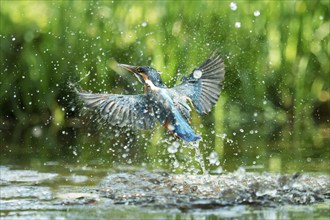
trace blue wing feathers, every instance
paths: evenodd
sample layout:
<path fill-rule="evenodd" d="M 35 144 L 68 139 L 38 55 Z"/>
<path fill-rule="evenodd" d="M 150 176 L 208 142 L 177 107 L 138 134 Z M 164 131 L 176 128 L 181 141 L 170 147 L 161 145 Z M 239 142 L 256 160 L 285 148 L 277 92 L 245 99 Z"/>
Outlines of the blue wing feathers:
<path fill-rule="evenodd" d="M 177 93 L 189 97 L 196 109 L 197 113 L 202 114 L 206 114 L 211 111 L 212 106 L 218 101 L 223 84 L 223 82 L 225 75 L 224 64 L 222 59 L 218 53 L 215 50 L 208 59 L 201 65 L 193 70 L 188 76 L 181 79 L 182 83 L 171 90 Z M 194 77 L 194 73 L 198 70 L 203 73 L 199 78 Z"/>

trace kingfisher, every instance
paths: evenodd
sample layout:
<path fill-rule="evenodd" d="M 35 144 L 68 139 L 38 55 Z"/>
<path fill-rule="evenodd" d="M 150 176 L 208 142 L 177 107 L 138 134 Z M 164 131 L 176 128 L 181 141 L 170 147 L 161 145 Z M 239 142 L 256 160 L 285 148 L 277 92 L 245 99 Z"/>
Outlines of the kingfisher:
<path fill-rule="evenodd" d="M 195 68 L 190 74 L 181 78 L 181 84 L 175 86 L 171 88 L 167 88 L 161 79 L 160 72 L 153 68 L 148 66 L 135 66 L 124 64 L 118 64 L 118 66 L 135 75 L 139 81 L 144 85 L 144 93 L 132 95 L 97 93 L 91 93 L 84 91 L 77 91 L 78 95 L 84 104 L 85 108 L 93 110 L 104 122 L 110 126 L 129 127 L 132 129 L 144 129 L 142 130 L 152 129 L 157 121 L 161 124 L 176 137 L 180 138 L 187 142 L 192 142 L 197 141 L 202 138 L 194 131 L 190 125 L 190 118 L 191 106 L 193 106 L 198 114 L 204 115 L 210 112 L 218 100 L 222 89 L 225 74 L 224 63 L 217 51 L 214 51 L 200 66 Z"/>

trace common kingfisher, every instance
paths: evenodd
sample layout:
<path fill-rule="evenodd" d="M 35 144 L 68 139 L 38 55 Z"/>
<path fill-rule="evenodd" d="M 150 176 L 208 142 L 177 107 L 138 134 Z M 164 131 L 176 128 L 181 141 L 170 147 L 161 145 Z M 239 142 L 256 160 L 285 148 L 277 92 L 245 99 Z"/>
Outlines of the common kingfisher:
<path fill-rule="evenodd" d="M 225 73 L 223 60 L 215 50 L 200 66 L 196 68 L 187 76 L 182 77 L 181 84 L 168 89 L 161 80 L 160 72 L 153 68 L 148 66 L 135 66 L 124 64 L 117 64 L 121 67 L 134 74 L 137 78 L 144 86 L 144 94 L 131 95 L 113 94 L 95 94 L 82 91 L 77 91 L 80 98 L 84 103 L 86 108 L 94 110 L 106 123 L 112 126 L 125 127 L 130 127 L 133 129 L 151 129 L 157 120 L 168 130 L 176 136 L 188 142 L 198 141 L 201 138 L 191 127 L 188 122 L 190 118 L 190 113 L 191 109 L 188 102 L 194 106 L 198 114 L 204 115 L 210 112 L 213 105 L 218 101 L 222 87 Z"/>

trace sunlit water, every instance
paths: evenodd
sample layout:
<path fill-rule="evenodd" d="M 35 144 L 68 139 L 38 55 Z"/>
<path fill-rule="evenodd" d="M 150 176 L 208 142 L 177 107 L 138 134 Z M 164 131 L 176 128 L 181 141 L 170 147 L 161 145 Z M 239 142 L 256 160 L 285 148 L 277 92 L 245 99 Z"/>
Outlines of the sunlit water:
<path fill-rule="evenodd" d="M 112 218 L 125 218 L 171 219 L 179 217 L 185 219 L 204 217 L 221 218 L 287 219 L 291 217 L 296 218 L 319 218 L 328 219 L 330 212 L 330 180 L 328 176 L 303 174 L 283 175 L 268 173 L 250 173 L 241 168 L 235 172 L 218 175 L 172 174 L 160 170 L 151 172 L 145 169 L 131 167 L 112 169 L 97 167 L 61 165 L 57 163 L 50 162 L 45 164 L 38 170 L 23 170 L 16 167 L 4 166 L 0 167 L 0 176 L 1 194 L 0 203 L 1 219 L 39 219 L 52 217 L 77 218 L 83 215 L 85 219 L 94 218 L 106 218 L 111 214 Z"/>

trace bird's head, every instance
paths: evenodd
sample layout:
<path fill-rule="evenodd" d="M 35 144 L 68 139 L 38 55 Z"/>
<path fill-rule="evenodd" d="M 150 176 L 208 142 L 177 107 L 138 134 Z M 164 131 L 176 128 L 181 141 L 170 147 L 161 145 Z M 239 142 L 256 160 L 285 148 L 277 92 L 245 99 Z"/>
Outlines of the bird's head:
<path fill-rule="evenodd" d="M 159 87 L 163 87 L 164 86 L 161 79 L 159 72 L 155 69 L 151 67 L 145 66 L 135 66 L 124 64 L 117 64 L 121 67 L 131 72 L 137 77 L 140 82 L 144 84 L 148 84 L 152 83 L 155 86 Z"/>

